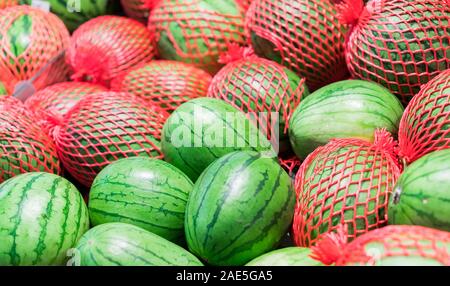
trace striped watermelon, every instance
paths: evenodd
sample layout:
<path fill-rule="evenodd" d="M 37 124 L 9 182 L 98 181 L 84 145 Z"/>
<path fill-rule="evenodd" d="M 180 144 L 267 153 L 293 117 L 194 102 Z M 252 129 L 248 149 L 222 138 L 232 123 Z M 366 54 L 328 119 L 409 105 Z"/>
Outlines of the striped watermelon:
<path fill-rule="evenodd" d="M 347 80 L 331 84 L 318 90 L 303 100 L 295 111 L 290 121 L 289 132 L 292 147 L 299 158 L 303 159 L 316 148 L 325 144 L 334 138 L 358 138 L 373 141 L 374 137 L 374 131 L 378 128 L 385 128 L 393 134 L 397 133 L 400 120 L 404 109 L 399 100 L 386 89 L 378 84 L 359 80 Z"/>
<path fill-rule="evenodd" d="M 73 185 L 65 179 L 56 175 L 45 173 L 27 173 L 11 179 L 0 185 L 0 208 L 1 212 L 0 221 L 0 265 L 62 265 L 66 260 L 67 251 L 75 245 L 80 237 L 88 230 L 89 224 L 88 210 L 81 195 Z"/>
<path fill-rule="evenodd" d="M 146 24 L 147 23 L 150 10 L 147 4 L 148 0 L 121 0 L 121 3 L 125 13 L 128 17 L 132 18 L 144 24 Z"/>
<path fill-rule="evenodd" d="M 245 265 L 248 266 L 321 266 L 323 265 L 320 261 L 315 260 L 310 257 L 311 251 L 309 248 L 293 247 L 289 247 L 270 252 L 256 258 Z"/>
<path fill-rule="evenodd" d="M 436 151 L 424 156 L 408 166 L 398 180 L 393 193 L 391 197 L 389 209 L 389 223 L 399 225 L 419 225 L 443 230 L 450 231 L 450 148 L 444 150 Z"/>
<path fill-rule="evenodd" d="M 273 249 L 281 240 L 291 224 L 293 216 L 295 201 L 295 195 L 291 179 L 274 158 L 269 158 L 260 153 L 249 151 L 244 152 L 233 152 L 217 160 L 206 169 L 195 184 L 187 204 L 185 228 L 188 245 L 190 250 L 209 264 L 226 266 L 235 265 L 243 265 L 252 259 Z"/>
<path fill-rule="evenodd" d="M 209 98 L 199 98 L 190 101 L 180 106 L 169 118 L 164 125 L 161 145 L 165 160 L 178 168 L 186 174 L 195 182 L 198 177 L 203 171 L 207 167 L 215 160 L 229 153 L 240 150 L 267 151 L 272 151 L 272 147 L 270 143 L 262 133 L 247 119 L 246 115 L 222 100 Z"/>
<path fill-rule="evenodd" d="M 101 171 L 92 184 L 89 199 L 89 209 L 92 225 L 97 225 L 112 222 L 120 222 L 132 224 L 140 227 L 176 243 L 182 243 L 184 239 L 184 215 L 187 201 L 193 185 L 189 178 L 175 167 L 163 161 L 144 157 L 136 157 L 119 160 L 111 164 Z"/>
<path fill-rule="evenodd" d="M 71 262 L 77 266 L 177 266 L 202 266 L 202 263 L 193 255 L 184 249 L 154 234 L 136 226 L 122 223 L 107 223 L 95 227 L 88 231 L 80 240 L 76 247 L 77 254 Z"/>

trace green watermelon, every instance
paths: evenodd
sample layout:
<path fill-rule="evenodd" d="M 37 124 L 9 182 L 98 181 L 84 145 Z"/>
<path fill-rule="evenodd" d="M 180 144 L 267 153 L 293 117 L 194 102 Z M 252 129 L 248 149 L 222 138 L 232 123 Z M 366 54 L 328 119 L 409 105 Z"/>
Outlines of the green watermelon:
<path fill-rule="evenodd" d="M 92 225 L 97 225 L 112 222 L 123 222 L 138 226 L 176 243 L 184 241 L 184 216 L 186 204 L 193 185 L 189 178 L 175 167 L 163 161 L 144 157 L 132 157 L 114 162 L 101 171 L 97 176 L 91 188 L 89 199 L 89 209 Z"/>
<path fill-rule="evenodd" d="M 71 262 L 76 266 L 179 266 L 202 266 L 202 263 L 193 255 L 181 247 L 166 240 L 152 233 L 133 225 L 122 223 L 107 223 L 95 227 L 88 231 L 80 240 L 76 247 L 75 253 L 77 254 Z"/>
<path fill-rule="evenodd" d="M 450 231 L 450 148 L 430 153 L 419 159 L 406 168 L 406 169 L 399 178 L 390 201 L 389 212 L 389 224 L 402 225 L 419 225 L 443 230 Z"/>
<path fill-rule="evenodd" d="M 289 247 L 270 252 L 256 258 L 245 265 L 248 266 L 324 266 L 321 262 L 315 260 L 310 257 L 311 251 L 309 248 L 293 247 Z"/>
<path fill-rule="evenodd" d="M 0 185 L 0 208 L 1 212 L 0 221 L 0 265 L 60 265 L 65 262 L 68 250 L 75 246 L 80 237 L 88 230 L 89 226 L 88 210 L 78 190 L 67 180 L 59 176 L 47 173 L 27 173 L 8 180 Z"/>
<path fill-rule="evenodd" d="M 209 264 L 222 266 L 243 265 L 252 259 L 273 249 L 281 240 L 291 224 L 294 212 L 295 196 L 291 179 L 274 158 L 269 158 L 257 152 L 247 151 L 243 152 L 233 152 L 217 160 L 206 169 L 195 184 L 187 205 L 185 227 L 187 244 L 190 250 Z"/>
<path fill-rule="evenodd" d="M 173 112 L 164 125 L 161 145 L 166 161 L 178 168 L 190 177 L 194 183 L 203 170 L 207 167 L 214 161 L 222 156 L 232 152 L 241 150 L 264 151 L 272 152 L 272 147 L 270 143 L 262 133 L 247 119 L 246 115 L 222 100 L 209 98 L 199 98 L 186 102 Z"/>
<path fill-rule="evenodd" d="M 5 86 L 3 82 L 0 81 L 0 95 L 6 95 L 8 94 Z"/>
<path fill-rule="evenodd" d="M 385 88 L 377 84 L 359 80 L 345 80 L 328 85 L 318 90 L 303 100 L 295 111 L 290 121 L 289 130 L 290 141 L 295 152 L 299 158 L 303 159 L 318 147 L 324 145 L 334 138 L 358 138 L 373 142 L 374 137 L 374 131 L 379 128 L 384 128 L 392 134 L 397 134 L 400 120 L 404 110 L 402 105 L 398 99 Z"/>

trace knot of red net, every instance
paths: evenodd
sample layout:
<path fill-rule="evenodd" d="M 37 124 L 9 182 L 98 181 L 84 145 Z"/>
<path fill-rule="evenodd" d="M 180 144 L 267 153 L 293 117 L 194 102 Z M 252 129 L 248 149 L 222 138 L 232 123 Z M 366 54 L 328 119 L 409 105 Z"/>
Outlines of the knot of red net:
<path fill-rule="evenodd" d="M 219 58 L 218 62 L 222 64 L 226 64 L 239 60 L 250 57 L 255 56 L 254 50 L 250 47 L 243 47 L 239 45 L 236 43 L 232 43 L 228 45 L 228 49 L 227 52 L 223 53 L 219 56 Z"/>
<path fill-rule="evenodd" d="M 58 134 L 63 121 L 63 117 L 57 113 L 50 110 L 40 109 L 42 108 L 36 108 L 33 112 L 35 116 L 36 119 L 37 117 L 37 124 L 43 129 L 45 133 L 51 137 L 55 141 L 58 136 Z"/>
<path fill-rule="evenodd" d="M 369 12 L 365 7 L 363 0 L 344 0 L 337 3 L 337 8 L 339 15 L 339 19 L 341 23 L 348 25 L 352 27 L 356 26 L 359 22 L 362 17 Z"/>
<path fill-rule="evenodd" d="M 104 84 L 102 81 L 102 73 L 103 73 L 99 65 L 94 64 L 91 58 L 91 60 L 85 59 L 81 59 L 79 62 L 79 67 L 77 71 L 71 75 L 71 80 L 77 82 L 89 82 L 95 84 Z"/>
<path fill-rule="evenodd" d="M 396 162 L 398 162 L 399 157 L 399 153 L 398 142 L 393 138 L 392 134 L 385 129 L 386 128 L 380 128 L 382 129 L 377 129 L 375 132 L 375 137 L 373 145 L 377 148 L 376 149 L 386 153 Z"/>
<path fill-rule="evenodd" d="M 150 10 L 156 7 L 159 2 L 161 2 L 161 0 L 144 0 L 144 2 L 143 7 L 146 8 L 150 9 Z"/>
<path fill-rule="evenodd" d="M 331 265 L 335 263 L 344 253 L 344 248 L 347 243 L 348 231 L 347 225 L 343 224 L 340 224 L 335 232 L 331 233 L 327 233 L 317 244 L 311 247 L 312 253 L 311 251 L 310 257 L 321 262 L 326 265 Z"/>

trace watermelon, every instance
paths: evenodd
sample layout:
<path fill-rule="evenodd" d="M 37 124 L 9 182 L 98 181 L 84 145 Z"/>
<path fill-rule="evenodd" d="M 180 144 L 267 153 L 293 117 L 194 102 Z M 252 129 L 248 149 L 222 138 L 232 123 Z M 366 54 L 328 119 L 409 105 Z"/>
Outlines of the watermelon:
<path fill-rule="evenodd" d="M 125 13 L 128 17 L 132 18 L 144 24 L 147 24 L 150 11 L 150 10 L 147 4 L 148 0 L 121 0 L 121 3 Z"/>
<path fill-rule="evenodd" d="M 62 121 L 58 123 L 53 133 L 60 158 L 68 172 L 77 180 L 85 186 L 90 187 L 97 174 L 105 167 L 111 163 L 123 158 L 142 156 L 157 158 L 162 158 L 160 147 L 160 137 L 162 126 L 168 115 L 162 110 L 133 95 L 126 93 L 103 92 L 93 94 L 83 97 L 64 117 Z"/>
<path fill-rule="evenodd" d="M 76 266 L 202 266 L 202 263 L 193 255 L 184 249 L 152 233 L 133 225 L 122 223 L 107 223 L 95 227 L 85 233 L 76 246 L 76 251 L 79 255 L 70 262 Z"/>
<path fill-rule="evenodd" d="M 4 83 L 9 93 L 12 93 L 16 84 L 21 81 L 33 79 L 33 85 L 38 90 L 49 85 L 66 80 L 68 72 L 68 68 L 61 53 L 69 46 L 70 36 L 63 22 L 54 15 L 43 11 L 39 9 L 27 6 L 15 6 L 0 10 L 0 39 L 2 39 L 0 46 L 0 82 Z M 48 65 L 50 60 L 53 60 L 52 64 Z"/>
<path fill-rule="evenodd" d="M 156 60 L 149 63 L 144 63 L 128 70 L 111 83 L 111 88 L 114 90 L 132 93 L 158 105 L 163 109 L 170 113 L 183 103 L 191 99 L 199 97 L 205 97 L 212 77 L 206 72 L 193 66 L 181 62 L 162 60 Z"/>
<path fill-rule="evenodd" d="M 450 233 L 420 226 L 389 226 L 369 232 L 350 242 L 345 241 L 346 233 L 345 227 L 341 226 L 336 233 L 329 233 L 322 241 L 312 248 L 312 257 L 322 262 L 327 265 L 333 264 L 337 266 L 446 266 L 450 265 Z"/>
<path fill-rule="evenodd" d="M 348 71 L 345 65 L 345 57 L 344 48 L 346 28 L 339 22 L 337 11 L 331 0 L 254 0 L 247 13 L 246 22 L 246 30 L 252 46 L 257 55 L 280 63 L 305 79 L 308 87 L 315 90 L 327 84 L 347 78 Z"/>
<path fill-rule="evenodd" d="M 132 224 L 140 227 L 176 243 L 182 243 L 184 239 L 184 216 L 186 204 L 193 185 L 189 178 L 175 167 L 163 161 L 144 157 L 125 158 L 114 162 L 101 171 L 93 182 L 89 197 L 89 209 L 92 226 L 112 222 L 120 222 Z"/>
<path fill-rule="evenodd" d="M 186 239 L 190 250 L 209 264 L 225 266 L 243 265 L 253 259 L 273 249 L 282 239 L 292 222 L 295 200 L 295 195 L 291 179 L 274 158 L 265 157 L 262 153 L 250 151 L 238 151 L 226 155 L 212 163 L 202 174 L 196 183 L 187 203 L 185 227 Z"/>
<path fill-rule="evenodd" d="M 87 95 L 93 93 L 107 91 L 107 90 L 104 86 L 80 82 L 66 82 L 55 84 L 41 90 L 34 94 L 25 101 L 27 107 L 33 110 L 39 109 L 47 110 L 59 115 L 63 116 L 82 98 Z"/>
<path fill-rule="evenodd" d="M 420 89 L 421 85 L 425 84 L 445 69 L 450 68 L 450 5 L 445 1 L 415 0 L 396 0 L 370 1 L 365 8 L 361 0 L 346 0 L 341 10 L 341 19 L 354 27 L 348 37 L 346 49 L 346 59 L 348 68 L 354 78 L 370 80 L 381 84 L 386 87 L 393 93 L 400 97 L 405 105 Z"/>
<path fill-rule="evenodd" d="M 389 211 L 389 223 L 399 225 L 419 225 L 443 230 L 450 231 L 450 149 L 446 149 L 430 153 L 419 159 L 407 167 L 398 180 L 393 193 L 391 197 Z"/>
<path fill-rule="evenodd" d="M 227 44 L 234 42 L 242 45 L 245 44 L 244 27 L 245 9 L 235 0 L 155 0 L 153 4 L 149 18 L 149 29 L 154 33 L 156 46 L 159 56 L 163 59 L 180 61 L 192 64 L 209 72 L 214 75 L 222 66 L 219 62 L 218 64 L 219 55 L 227 50 Z"/>
<path fill-rule="evenodd" d="M 267 151 L 271 153 L 273 152 L 272 146 L 263 134 L 247 119 L 246 115 L 222 100 L 209 98 L 198 98 L 185 103 L 175 110 L 165 123 L 162 133 L 161 146 L 165 160 L 187 174 L 194 183 L 204 169 L 217 159 L 229 153 L 240 150 Z"/>
<path fill-rule="evenodd" d="M 295 152 L 299 158 L 303 159 L 316 148 L 325 144 L 334 138 L 358 138 L 373 141 L 374 137 L 374 131 L 378 128 L 385 128 L 393 134 L 397 134 L 399 123 L 404 110 L 399 100 L 385 88 L 377 84 L 359 80 L 346 80 L 331 84 L 318 90 L 303 100 L 295 111 L 290 121 L 289 130 L 290 141 Z"/>
<path fill-rule="evenodd" d="M 406 163 L 410 163 L 431 152 L 438 150 L 450 148 L 450 69 L 448 69 L 421 87 L 420 92 L 414 96 L 403 114 L 399 129 L 399 153 Z"/>
<path fill-rule="evenodd" d="M 2 212 L 0 220 L 0 265 L 61 265 L 65 263 L 67 251 L 76 245 L 78 240 L 89 228 L 88 210 L 81 195 L 73 185 L 65 179 L 56 175 L 45 173 L 26 173 L 11 179 L 0 185 L 0 208 Z"/>
<path fill-rule="evenodd" d="M 258 257 L 246 264 L 246 266 L 321 266 L 323 265 L 320 261 L 315 260 L 310 257 L 311 251 L 309 248 L 293 247 L 289 247 L 287 248 L 279 249 L 265 254 Z"/>
<path fill-rule="evenodd" d="M 0 95 L 6 95 L 8 94 L 5 86 L 2 81 L 1 83 L 0 81 Z"/>

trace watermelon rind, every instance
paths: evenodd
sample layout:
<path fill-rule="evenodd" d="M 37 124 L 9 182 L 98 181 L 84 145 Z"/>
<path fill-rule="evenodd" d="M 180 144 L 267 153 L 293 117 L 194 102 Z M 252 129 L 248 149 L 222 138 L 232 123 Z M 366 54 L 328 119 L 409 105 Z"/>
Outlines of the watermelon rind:
<path fill-rule="evenodd" d="M 246 264 L 246 266 L 323 266 L 323 263 L 315 260 L 310 257 L 311 251 L 309 248 L 295 247 L 286 248 L 275 250 L 258 257 Z"/>

